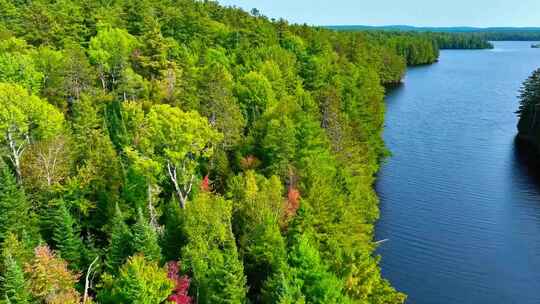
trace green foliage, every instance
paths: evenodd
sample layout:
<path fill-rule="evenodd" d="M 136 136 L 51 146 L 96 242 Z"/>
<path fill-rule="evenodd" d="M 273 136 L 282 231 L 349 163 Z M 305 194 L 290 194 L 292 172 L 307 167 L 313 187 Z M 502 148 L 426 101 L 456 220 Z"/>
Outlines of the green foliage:
<path fill-rule="evenodd" d="M 0 241 L 19 266 L 30 264 L 25 274 L 32 296 L 39 301 L 49 297 L 65 304 L 81 300 L 73 287 L 89 265 L 89 256 L 104 253 L 104 266 L 93 269 L 90 295 L 99 294 L 103 303 L 160 303 L 172 290 L 159 263 L 178 261 L 193 280 L 189 293 L 199 303 L 403 303 L 404 299 L 381 276 L 372 240 L 378 200 L 373 189 L 374 176 L 387 153 L 382 139 L 385 86 L 401 82 L 407 65 L 436 62 L 440 45 L 474 44 L 460 38 L 412 33 L 338 32 L 266 18 L 255 9 L 251 14 L 213 1 L 178 0 L 68 1 L 0 1 L 0 158 L 7 163 L 0 171 Z M 28 255 L 42 239 L 58 251 L 61 260 L 46 247 L 40 247 L 33 261 Z M 33 213 L 39 214 L 39 232 Z"/>
<path fill-rule="evenodd" d="M 287 253 L 284 240 L 280 232 L 280 221 L 282 217 L 282 207 L 283 203 L 282 192 L 282 186 L 278 178 L 274 176 L 269 180 L 248 170 L 244 176 L 239 176 L 231 180 L 230 187 L 230 194 L 234 203 L 233 230 L 237 239 L 240 256 L 243 261 L 247 278 L 250 283 L 249 295 L 252 301 L 260 302 L 260 292 L 267 280 L 276 275 L 283 269 L 287 262 Z"/>
<path fill-rule="evenodd" d="M 222 134 L 211 128 L 207 120 L 202 117 L 196 112 L 184 112 L 177 108 L 166 105 L 155 105 L 151 109 L 147 116 L 148 136 L 146 144 L 149 154 L 157 158 L 160 162 L 162 167 L 166 172 L 175 189 L 177 198 L 184 209 L 188 198 L 191 192 L 198 164 L 201 158 L 207 158 L 211 156 L 213 152 L 212 145 L 218 143 L 222 138 Z"/>
<path fill-rule="evenodd" d="M 5 83 L 0 83 L 0 133 L 3 134 L 0 138 L 0 149 L 8 155 L 16 171 L 16 175 L 20 179 L 21 175 L 20 160 L 25 148 L 30 140 L 48 139 L 60 133 L 64 126 L 64 117 L 58 110 L 44 100 L 34 95 L 30 95 L 27 90 L 17 84 Z"/>
<path fill-rule="evenodd" d="M 179 248 L 182 248 L 186 242 L 183 227 L 183 214 L 180 206 L 173 200 L 166 205 L 164 216 L 164 230 L 163 235 L 160 240 L 160 242 L 164 257 L 166 261 L 175 261 L 180 259 L 180 252 Z"/>
<path fill-rule="evenodd" d="M 243 266 L 239 259 L 231 225 L 232 206 L 230 201 L 208 194 L 200 194 L 195 201 L 187 207 L 185 216 L 184 229 L 187 240 L 187 244 L 182 250 L 181 260 L 185 263 L 184 267 L 192 273 L 193 285 L 198 296 L 198 301 L 202 303 L 244 303 L 246 295 L 246 280 L 243 273 Z"/>
<path fill-rule="evenodd" d="M 247 122 L 247 126 L 250 127 L 266 110 L 271 108 L 275 103 L 275 94 L 268 79 L 263 75 L 256 72 L 250 72 L 241 79 L 239 84 L 236 89 L 236 94 L 238 97 L 240 105 L 244 118 Z"/>
<path fill-rule="evenodd" d="M 116 208 L 115 215 L 112 219 L 111 228 L 111 236 L 106 262 L 107 267 L 110 272 L 114 272 L 124 263 L 134 250 L 132 243 L 132 234 L 127 225 L 124 221 L 124 217 L 117 203 Z"/>
<path fill-rule="evenodd" d="M 54 225 L 52 238 L 60 257 L 68 262 L 71 268 L 76 270 L 81 269 L 82 264 L 81 264 L 83 256 L 84 248 L 77 225 L 66 205 L 65 201 L 57 201 L 52 207 L 56 208 L 54 220 Z"/>
<path fill-rule="evenodd" d="M 175 285 L 173 281 L 167 277 L 167 272 L 165 268 L 160 268 L 156 262 L 150 261 L 142 255 L 135 255 L 126 262 L 122 267 L 117 276 L 104 275 L 101 292 L 98 295 L 98 300 L 102 303 L 126 304 L 130 303 L 137 304 L 150 304 L 161 303 L 166 300 L 171 293 Z"/>
<path fill-rule="evenodd" d="M 10 232 L 19 237 L 25 236 L 28 232 L 33 233 L 35 230 L 35 220 L 30 210 L 31 206 L 23 190 L 18 184 L 16 180 L 8 166 L 0 160 L 0 210 L 3 210 L 0 213 L 0 244 L 5 240 Z"/>
<path fill-rule="evenodd" d="M 224 135 L 223 143 L 227 148 L 239 143 L 243 135 L 244 119 L 237 101 L 233 94 L 233 77 L 222 63 L 210 61 L 207 66 L 203 69 L 200 85 L 202 89 L 200 92 L 201 113 L 208 118 L 211 124 Z"/>
<path fill-rule="evenodd" d="M 24 304 L 30 303 L 30 295 L 28 291 L 28 287 L 24 277 L 24 273 L 21 266 L 6 247 L 2 253 L 2 275 L 0 275 L 0 297 L 9 303 Z"/>
<path fill-rule="evenodd" d="M 44 75 L 37 70 L 32 59 L 29 55 L 18 53 L 2 53 L 0 56 L 0 82 L 9 82 L 18 84 L 34 94 L 39 92 L 43 81 Z"/>
<path fill-rule="evenodd" d="M 138 212 L 137 221 L 133 227 L 132 240 L 131 244 L 135 252 L 144 255 L 148 260 L 158 262 L 160 261 L 161 254 L 161 250 L 158 244 L 158 236 L 156 231 L 151 227 L 149 223 L 143 215 L 142 211 L 140 209 Z"/>
<path fill-rule="evenodd" d="M 121 29 L 105 27 L 100 30 L 97 35 L 90 40 L 89 52 L 89 56 L 92 63 L 98 66 L 99 75 L 103 88 L 113 89 L 121 80 L 124 70 L 128 65 L 129 59 L 138 41 L 126 31 Z"/>
<path fill-rule="evenodd" d="M 521 136 L 529 139 L 536 144 L 540 143 L 540 127 L 537 120 L 538 104 L 540 104 L 540 69 L 533 72 L 533 73 L 523 84 L 521 89 L 519 109 L 518 109 L 517 113 L 519 117 L 518 129 Z"/>
<path fill-rule="evenodd" d="M 339 279 L 329 271 L 322 261 L 316 248 L 311 245 L 309 237 L 305 235 L 301 235 L 293 246 L 292 250 L 289 256 L 289 261 L 291 268 L 293 280 L 300 283 L 302 292 L 305 296 L 308 303 L 347 303 L 351 301 L 341 293 L 343 287 Z"/>
<path fill-rule="evenodd" d="M 64 120 L 63 115 L 59 111 L 42 99 L 34 95 L 31 95 L 21 87 L 17 85 L 5 83 L 0 83 L 0 101 L 2 105 L 2 110 L 0 113 L 0 130 L 5 134 L 12 133 L 15 138 L 31 135 L 33 139 L 46 139 L 58 134 L 62 131 Z"/>

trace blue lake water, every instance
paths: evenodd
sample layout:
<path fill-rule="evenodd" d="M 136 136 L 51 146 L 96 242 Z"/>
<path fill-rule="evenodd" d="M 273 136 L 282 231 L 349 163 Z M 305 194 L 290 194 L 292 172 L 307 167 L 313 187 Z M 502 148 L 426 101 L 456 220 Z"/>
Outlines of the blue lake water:
<path fill-rule="evenodd" d="M 494 304 L 501 303 L 540 304 L 540 182 L 530 163 L 530 153 L 515 143 L 517 96 L 521 84 L 540 64 L 540 49 L 530 49 L 531 42 L 495 42 L 495 50 L 441 51 L 440 63 L 409 69 L 403 85 L 388 94 L 386 124 L 384 138 L 393 155 L 382 168 L 376 187 L 381 199 L 381 217 L 377 225 L 377 239 L 390 239 L 379 247 L 383 274 L 397 289 L 408 294 L 410 304 Z"/>

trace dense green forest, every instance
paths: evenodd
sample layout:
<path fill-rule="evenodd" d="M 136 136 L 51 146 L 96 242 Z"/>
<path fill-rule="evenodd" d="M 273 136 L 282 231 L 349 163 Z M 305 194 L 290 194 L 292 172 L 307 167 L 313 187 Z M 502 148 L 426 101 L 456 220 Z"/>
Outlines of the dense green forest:
<path fill-rule="evenodd" d="M 396 39 L 392 37 L 405 37 L 405 41 L 423 41 L 426 43 L 431 43 L 436 54 L 431 55 L 438 58 L 438 49 L 490 49 L 494 47 L 490 42 L 482 38 L 473 35 L 465 34 L 439 33 L 426 33 L 404 32 L 373 32 L 369 31 L 367 35 L 379 35 L 391 37 L 389 40 Z"/>
<path fill-rule="evenodd" d="M 0 1 L 0 303 L 6 303 L 316 303 L 403 303 L 406 298 L 381 277 L 372 226 L 378 217 L 378 200 L 372 186 L 381 160 L 387 155 L 381 136 L 384 117 L 384 86 L 400 82 L 408 64 L 427 64 L 438 59 L 438 47 L 430 38 L 407 35 L 342 33 L 275 20 L 209 1 L 181 0 L 124 0 L 102 1 L 68 0 Z"/>
<path fill-rule="evenodd" d="M 519 137 L 534 145 L 536 148 L 540 148 L 540 119 L 538 111 L 538 108 L 540 104 L 540 68 L 532 73 L 532 75 L 524 82 L 520 91 L 520 104 L 517 113 L 519 117 L 518 127 Z"/>
<path fill-rule="evenodd" d="M 366 27 L 344 26 L 336 26 L 328 28 L 342 32 L 365 32 L 367 35 L 397 37 L 404 36 L 411 40 L 421 39 L 422 40 L 430 41 L 434 44 L 436 49 L 490 49 L 494 47 L 489 41 L 490 39 L 484 36 L 470 33 L 453 33 L 437 32 L 409 31 L 394 29 L 383 30 L 376 27 Z"/>
<path fill-rule="evenodd" d="M 472 33 L 473 36 L 492 41 L 540 41 L 540 29 L 535 31 L 502 31 L 482 32 Z"/>
<path fill-rule="evenodd" d="M 425 33 L 421 35 L 425 35 L 435 41 L 437 46 L 441 49 L 492 49 L 493 45 L 484 37 L 479 37 L 474 35 L 464 34 L 440 33 Z"/>
<path fill-rule="evenodd" d="M 540 41 L 540 28 L 536 27 L 496 27 L 486 28 L 464 27 L 425 27 L 403 26 L 398 25 L 392 26 L 373 26 L 351 25 L 345 25 L 343 26 L 328 26 L 328 28 L 341 31 L 373 31 L 396 32 L 404 32 L 430 34 L 441 34 L 448 37 L 466 37 L 466 39 L 474 39 L 478 44 L 481 39 L 485 42 L 490 41 Z"/>

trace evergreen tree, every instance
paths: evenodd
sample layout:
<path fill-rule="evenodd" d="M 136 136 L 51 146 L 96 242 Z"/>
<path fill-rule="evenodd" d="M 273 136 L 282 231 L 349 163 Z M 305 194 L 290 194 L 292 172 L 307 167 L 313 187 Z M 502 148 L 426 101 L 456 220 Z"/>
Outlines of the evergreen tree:
<path fill-rule="evenodd" d="M 3 242 L 9 232 L 14 233 L 20 237 L 25 229 L 32 229 L 33 220 L 30 211 L 30 204 L 27 199 L 24 192 L 17 182 L 7 165 L 0 159 L 0 240 L 0 244 Z"/>
<path fill-rule="evenodd" d="M 201 193 L 196 199 L 186 210 L 186 219 L 184 223 L 184 229 L 187 239 L 187 244 L 182 250 L 182 260 L 187 268 L 193 275 L 193 284 L 198 296 L 197 301 L 204 303 L 244 303 L 246 296 L 246 282 L 243 272 L 243 266 L 239 260 L 236 246 L 231 227 L 231 203 L 222 198 L 207 194 Z"/>
<path fill-rule="evenodd" d="M 2 273 L 0 276 L 0 295 L 2 299 L 6 299 L 9 303 L 18 304 L 25 304 L 30 303 L 30 296 L 26 282 L 24 277 L 24 273 L 21 267 L 14 258 L 11 253 L 4 250 L 2 257 Z"/>
<path fill-rule="evenodd" d="M 144 216 L 141 210 L 139 208 L 138 212 L 137 221 L 134 225 L 132 231 L 132 247 L 135 253 L 139 253 L 144 255 L 148 259 L 152 261 L 159 262 L 161 259 L 161 249 L 158 243 L 158 237 L 157 233 L 154 229 L 149 223 Z"/>
<path fill-rule="evenodd" d="M 65 201 L 58 201 L 56 207 L 57 207 L 52 238 L 59 253 L 60 257 L 68 262 L 70 268 L 78 271 L 82 270 L 82 259 L 84 255 L 84 246 L 76 223 L 67 207 Z"/>
<path fill-rule="evenodd" d="M 540 143 L 540 126 L 539 122 L 540 118 L 538 114 L 538 106 L 540 103 L 540 69 L 538 69 L 524 82 L 521 89 L 519 109 L 518 109 L 517 113 L 519 117 L 518 129 L 522 137 L 532 139 L 536 143 Z"/>
<path fill-rule="evenodd" d="M 328 269 L 324 264 L 316 248 L 311 245 L 307 235 L 300 235 L 289 256 L 289 261 L 293 275 L 302 285 L 301 289 L 306 298 L 306 303 L 352 303 L 347 297 L 342 294 L 343 286 L 342 282 L 333 274 Z"/>
<path fill-rule="evenodd" d="M 116 205 L 116 211 L 111 223 L 111 234 L 109 247 L 106 260 L 106 263 L 108 270 L 114 273 L 126 260 L 133 252 L 132 235 L 127 224 L 125 223 L 123 215 L 117 203 Z"/>
<path fill-rule="evenodd" d="M 278 178 L 274 176 L 268 180 L 262 176 L 256 174 L 252 171 L 247 171 L 244 176 L 238 176 L 230 182 L 230 194 L 234 202 L 233 230 L 237 239 L 240 255 L 242 259 L 249 284 L 249 296 L 253 302 L 260 302 L 261 289 L 268 279 L 276 275 L 287 265 L 287 256 L 285 242 L 280 232 L 281 209 L 283 204 L 281 183 Z"/>
<path fill-rule="evenodd" d="M 349 297 L 357 303 L 403 303 L 404 297 L 382 278 L 374 253 L 373 232 L 378 211 L 373 182 L 381 160 L 387 155 L 381 135 L 384 122 L 384 86 L 401 82 L 406 66 L 436 62 L 439 47 L 487 47 L 486 38 L 506 35 L 452 35 L 431 33 L 341 32 L 269 19 L 256 10 L 250 13 L 212 1 L 178 0 L 153 0 L 92 1 L 0 0 L 0 159 L 10 164 L 0 166 L 0 242 L 19 266 L 30 264 L 25 275 L 33 297 L 39 302 L 72 303 L 81 301 L 72 286 L 77 277 L 65 269 L 66 263 L 44 247 L 40 247 L 33 262 L 30 255 L 41 237 L 75 268 L 83 273 L 89 253 L 106 252 L 105 263 L 108 274 L 95 276 L 89 294 L 113 294 L 112 303 L 158 303 L 165 300 L 164 279 L 158 262 L 183 260 L 184 272 L 193 278 L 190 289 L 195 303 L 347 303 Z M 519 134 L 536 136 L 537 72 L 524 90 Z M 188 288 L 185 284 L 174 301 L 186 301 Z M 40 214 L 39 233 L 33 213 L 34 203 Z M 70 203 L 55 206 L 59 197 Z"/>
<path fill-rule="evenodd" d="M 182 211 L 179 205 L 173 200 L 169 202 L 164 213 L 165 219 L 164 232 L 162 237 L 160 241 L 161 246 L 165 260 L 170 261 L 175 261 L 179 260 L 180 256 L 180 249 L 185 245 L 186 241 L 183 229 L 183 218 Z"/>
<path fill-rule="evenodd" d="M 141 255 L 135 255 L 126 262 L 121 268 L 117 276 L 113 276 L 106 274 L 103 279 L 102 289 L 98 296 L 99 302 L 105 304 L 150 304 L 163 303 L 171 294 L 175 286 L 175 282 L 167 277 L 167 270 L 158 266 L 157 262 L 151 261 Z"/>

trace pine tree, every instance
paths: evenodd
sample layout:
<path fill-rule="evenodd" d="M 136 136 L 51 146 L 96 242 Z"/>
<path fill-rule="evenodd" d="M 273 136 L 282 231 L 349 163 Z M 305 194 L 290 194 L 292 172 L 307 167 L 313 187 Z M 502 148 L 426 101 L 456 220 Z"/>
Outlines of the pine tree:
<path fill-rule="evenodd" d="M 53 240 L 60 256 L 69 263 L 70 268 L 76 270 L 81 270 L 82 254 L 84 246 L 80 237 L 80 234 L 76 226 L 76 223 L 66 206 L 65 201 L 58 201 L 58 208 L 56 212 L 53 234 Z"/>
<path fill-rule="evenodd" d="M 519 110 L 516 112 L 520 119 L 518 124 L 518 128 L 521 135 L 528 136 L 531 138 L 535 138 L 537 143 L 539 124 L 540 119 L 538 113 L 538 104 L 540 104 L 540 69 L 538 69 L 524 82 L 520 91 L 520 101 Z"/>
<path fill-rule="evenodd" d="M 30 303 L 30 295 L 24 277 L 24 273 L 21 267 L 14 258 L 10 252 L 4 252 L 2 256 L 3 262 L 2 267 L 3 271 L 0 277 L 0 292 L 1 298 L 5 298 L 9 303 L 18 304 L 23 304 Z"/>
<path fill-rule="evenodd" d="M 132 238 L 132 235 L 129 228 L 125 222 L 121 211 L 117 203 L 116 208 L 115 215 L 112 219 L 112 224 L 111 222 L 112 229 L 110 242 L 108 254 L 106 259 L 106 263 L 108 270 L 114 273 L 127 259 L 133 252 L 133 247 L 131 242 Z"/>
<path fill-rule="evenodd" d="M 158 266 L 157 262 L 148 260 L 142 255 L 135 255 L 128 260 L 121 268 L 117 276 L 104 275 L 102 287 L 101 291 L 98 295 L 99 302 L 105 304 L 150 304 L 163 303 L 173 291 L 175 286 L 175 282 L 167 277 L 167 270 Z"/>
<path fill-rule="evenodd" d="M 24 192 L 17 183 L 16 179 L 6 164 L 0 160 L 0 241 L 1 244 L 9 232 L 13 232 L 20 237 L 27 224 L 31 223 L 29 211 L 30 211 L 30 205 L 26 197 Z"/>
<path fill-rule="evenodd" d="M 178 260 L 180 256 L 180 250 L 186 242 L 182 224 L 183 220 L 182 215 L 182 211 L 179 205 L 174 201 L 169 202 L 167 207 L 166 212 L 164 212 L 165 219 L 164 232 L 162 237 L 160 241 L 161 246 L 163 250 L 163 255 L 165 259 L 169 261 Z"/>
<path fill-rule="evenodd" d="M 283 204 L 282 191 L 282 186 L 278 178 L 274 176 L 269 179 L 256 174 L 252 171 L 248 171 L 242 176 L 238 176 L 230 184 L 230 191 L 234 204 L 233 228 L 237 241 L 240 256 L 243 260 L 246 275 L 250 284 L 249 297 L 254 302 L 261 302 L 260 297 L 261 290 L 266 281 L 280 271 L 286 263 L 287 257 L 284 239 L 280 233 L 279 223 L 281 216 L 281 209 Z"/>
<path fill-rule="evenodd" d="M 246 281 L 242 263 L 240 262 L 231 226 L 231 203 L 221 198 L 208 193 L 200 193 L 193 203 L 186 210 L 186 219 L 184 223 L 184 229 L 188 243 L 182 250 L 182 260 L 193 275 L 193 286 L 198 292 L 197 302 L 204 303 L 244 303 L 246 299 Z"/>
<path fill-rule="evenodd" d="M 329 303 L 349 303 L 350 299 L 342 294 L 343 288 L 342 282 L 332 273 L 328 269 L 321 259 L 319 253 L 316 248 L 311 245 L 309 236 L 305 234 L 298 236 L 293 247 L 292 251 L 289 256 L 289 261 L 294 279 L 293 281 L 301 282 L 301 289 L 306 298 L 306 302 L 311 303 L 318 303 L 322 304 Z"/>
<path fill-rule="evenodd" d="M 159 262 L 161 257 L 161 250 L 158 243 L 158 236 L 156 231 L 152 227 L 146 219 L 143 214 L 139 208 L 137 221 L 133 227 L 133 237 L 132 242 L 133 248 L 135 253 L 142 253 L 148 260 L 153 261 Z"/>

